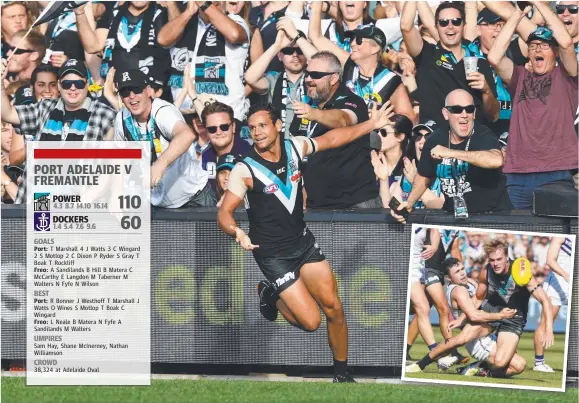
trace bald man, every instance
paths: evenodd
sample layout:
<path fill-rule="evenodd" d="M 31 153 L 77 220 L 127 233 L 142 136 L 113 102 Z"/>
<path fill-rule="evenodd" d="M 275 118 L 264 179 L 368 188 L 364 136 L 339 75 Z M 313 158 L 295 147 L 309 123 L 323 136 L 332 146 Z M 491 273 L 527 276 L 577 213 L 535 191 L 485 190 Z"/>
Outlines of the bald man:
<path fill-rule="evenodd" d="M 435 178 L 440 180 L 445 198 L 443 209 L 447 211 L 455 211 L 455 202 L 460 204 L 463 199 L 468 213 L 510 210 L 512 206 L 506 190 L 506 181 L 501 171 L 504 160 L 498 140 L 491 130 L 475 121 L 476 110 L 472 96 L 465 90 L 457 89 L 447 95 L 442 113 L 448 125 L 437 130 L 430 135 L 424 146 L 418 166 L 418 172 L 413 182 L 412 191 L 406 202 L 401 203 L 398 211 L 404 208 L 409 212 Z M 392 212 L 393 217 L 402 222 L 406 222 L 402 216 Z"/>

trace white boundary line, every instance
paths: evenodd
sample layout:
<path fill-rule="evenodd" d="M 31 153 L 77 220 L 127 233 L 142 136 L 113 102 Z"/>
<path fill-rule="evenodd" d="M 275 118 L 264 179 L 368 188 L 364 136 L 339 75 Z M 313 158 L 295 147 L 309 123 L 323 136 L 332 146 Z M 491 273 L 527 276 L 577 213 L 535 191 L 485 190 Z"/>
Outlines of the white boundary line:
<path fill-rule="evenodd" d="M 571 306 L 573 286 L 573 273 L 575 268 L 574 264 L 570 271 L 569 292 L 566 329 L 563 370 L 562 375 L 562 384 L 561 388 L 552 388 L 520 385 L 459 381 L 437 380 L 421 378 L 412 378 L 406 377 L 406 352 L 408 325 L 408 317 L 405 318 L 405 328 L 403 352 L 402 374 L 401 379 L 406 382 L 413 382 L 437 384 L 447 385 L 476 386 L 498 388 L 531 390 L 561 392 L 565 392 L 566 384 L 567 362 L 568 355 L 569 329 L 571 313 Z M 573 262 L 575 263 L 576 236 L 568 234 L 559 234 L 541 233 L 477 228 L 431 225 L 413 224 L 411 238 L 408 277 L 407 294 L 406 315 L 409 311 L 412 262 L 412 250 L 414 245 L 415 229 L 417 227 L 441 229 L 449 229 L 473 232 L 480 232 L 496 234 L 524 234 L 530 236 L 551 237 L 569 237 L 573 239 L 572 256 Z"/>

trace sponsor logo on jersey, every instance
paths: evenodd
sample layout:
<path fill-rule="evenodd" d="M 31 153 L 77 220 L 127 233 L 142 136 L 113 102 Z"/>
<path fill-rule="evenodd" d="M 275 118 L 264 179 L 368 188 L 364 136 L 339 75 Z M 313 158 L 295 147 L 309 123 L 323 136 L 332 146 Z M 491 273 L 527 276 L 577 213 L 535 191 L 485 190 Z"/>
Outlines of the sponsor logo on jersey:
<path fill-rule="evenodd" d="M 264 193 L 266 193 L 270 194 L 274 193 L 279 190 L 279 186 L 277 184 L 273 183 L 264 188 Z"/>
<path fill-rule="evenodd" d="M 290 177 L 292 178 L 290 178 L 292 182 L 297 182 L 301 177 L 301 172 L 299 171 L 297 172 Z"/>

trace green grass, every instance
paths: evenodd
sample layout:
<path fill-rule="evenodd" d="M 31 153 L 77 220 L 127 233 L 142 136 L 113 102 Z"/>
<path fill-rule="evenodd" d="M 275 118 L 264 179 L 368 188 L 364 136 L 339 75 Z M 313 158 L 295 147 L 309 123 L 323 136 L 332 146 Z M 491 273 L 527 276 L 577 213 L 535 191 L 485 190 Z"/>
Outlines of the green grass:
<path fill-rule="evenodd" d="M 23 378 L 2 378 L 2 400 L 7 403 L 152 403 L 249 402 L 277 402 L 406 402 L 451 402 L 468 400 L 468 403 L 491 403 L 500 399 L 505 402 L 527 402 L 536 403 L 577 402 L 577 389 L 570 389 L 565 393 L 545 392 L 497 389 L 486 389 L 458 386 L 405 384 L 401 385 L 383 384 L 341 384 L 321 383 L 233 381 L 202 380 L 198 381 L 178 380 L 154 380 L 151 387 L 26 387 Z"/>
<path fill-rule="evenodd" d="M 534 348 L 533 339 L 534 333 L 523 333 L 518 346 L 517 352 L 525 358 L 528 363 L 524 372 L 509 379 L 504 379 L 477 377 L 466 377 L 459 375 L 454 372 L 455 366 L 445 372 L 438 370 L 436 364 L 432 364 L 425 369 L 423 373 L 410 373 L 406 374 L 406 378 L 413 378 L 442 380 L 456 382 L 475 382 L 539 387 L 560 388 L 564 377 L 563 371 L 565 340 L 565 335 L 555 334 L 555 344 L 549 349 L 545 351 L 545 357 L 546 363 L 554 369 L 555 373 L 546 373 L 533 371 L 534 359 Z M 419 336 L 411 350 L 410 354 L 413 360 L 418 360 L 428 353 L 428 349 L 422 338 Z M 440 328 L 434 327 L 436 340 L 442 340 L 439 329 Z M 458 350 L 464 355 L 468 355 L 465 349 L 462 348 Z M 471 358 L 470 364 L 475 361 Z"/>

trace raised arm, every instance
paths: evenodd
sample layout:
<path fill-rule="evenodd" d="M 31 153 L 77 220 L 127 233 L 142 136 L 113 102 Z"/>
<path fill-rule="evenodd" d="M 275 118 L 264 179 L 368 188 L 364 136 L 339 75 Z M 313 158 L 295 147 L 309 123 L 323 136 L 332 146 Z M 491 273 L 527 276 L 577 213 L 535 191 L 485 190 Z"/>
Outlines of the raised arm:
<path fill-rule="evenodd" d="M 465 23 L 464 38 L 470 41 L 472 41 L 477 38 L 477 25 L 478 11 L 477 2 L 469 1 L 465 3 L 465 19 L 466 19 Z"/>
<path fill-rule="evenodd" d="M 246 83 L 256 92 L 261 95 L 265 94 L 269 87 L 268 81 L 265 77 L 265 74 L 270 63 L 276 56 L 281 49 L 286 46 L 289 46 L 290 40 L 285 33 L 285 31 L 278 31 L 275 43 L 264 52 L 246 71 L 245 76 Z"/>
<path fill-rule="evenodd" d="M 336 55 L 340 61 L 343 66 L 351 54 L 332 42 L 322 34 L 321 26 L 322 2 L 316 1 L 311 2 L 311 11 L 308 29 L 308 34 L 309 38 L 318 51 L 328 51 Z"/>
<path fill-rule="evenodd" d="M 314 45 L 303 35 L 299 36 L 299 33 L 295 26 L 295 25 L 291 18 L 287 17 L 283 17 L 277 22 L 276 27 L 278 31 L 282 30 L 286 33 L 287 37 L 301 49 L 308 62 L 314 54 L 318 51 Z"/>
<path fill-rule="evenodd" d="M 85 13 L 85 7 L 79 7 L 74 10 L 76 18 L 77 29 L 84 51 L 90 54 L 95 54 L 100 52 L 105 48 L 105 44 L 109 31 L 108 29 L 103 28 L 93 29 L 90 24 Z M 86 5 L 90 6 L 90 2 Z"/>
<path fill-rule="evenodd" d="M 315 138 L 316 146 L 317 144 L 316 151 L 320 152 L 325 150 L 337 148 L 350 143 L 376 129 L 382 128 L 388 123 L 390 118 L 393 114 L 392 107 L 389 103 L 385 103 L 380 110 L 377 109 L 375 104 L 373 104 L 372 111 L 372 115 L 370 119 L 356 125 L 331 130 L 323 135 Z"/>
<path fill-rule="evenodd" d="M 422 22 L 423 26 L 432 37 L 437 41 L 439 40 L 439 36 L 438 32 L 436 28 L 436 23 L 433 11 L 432 10 L 427 1 L 418 1 L 417 6 L 418 14 Z"/>
<path fill-rule="evenodd" d="M 198 7 L 195 1 L 189 1 L 186 8 L 182 14 L 176 2 L 167 1 L 168 21 L 159 32 L 157 36 L 157 40 L 160 46 L 165 47 L 170 47 L 176 44 L 180 40 L 187 25 L 191 19 L 198 11 Z"/>
<path fill-rule="evenodd" d="M 518 6 L 514 5 L 507 1 L 482 1 L 486 8 L 487 8 L 495 14 L 499 16 L 502 20 L 507 21 L 514 13 L 521 12 Z M 525 43 L 529 36 L 538 26 L 527 18 L 526 17 L 528 12 L 523 15 L 515 29 Z M 530 7 L 527 11 L 531 11 Z"/>
<path fill-rule="evenodd" d="M 559 56 L 562 63 L 569 76 L 576 77 L 578 73 L 578 67 L 577 58 L 574 47 L 573 41 L 564 24 L 554 12 L 547 4 L 540 1 L 534 1 L 535 8 L 543 15 L 547 26 L 553 33 L 553 35 L 558 44 Z"/>
<path fill-rule="evenodd" d="M 558 237 L 552 237 L 549 247 L 547 251 L 547 255 L 546 262 L 552 271 L 562 277 L 569 283 L 569 275 L 559 264 L 557 260 L 560 252 L 561 254 L 561 248 L 566 238 Z M 14 145 L 14 139 L 13 142 Z"/>
<path fill-rule="evenodd" d="M 489 52 L 488 57 L 489 62 L 505 84 L 507 85 L 510 83 L 515 67 L 513 61 L 509 59 L 506 55 L 511 39 L 514 34 L 515 30 L 521 21 L 525 18 L 525 14 L 518 7 L 514 7 L 512 13 L 497 36 Z M 530 11 L 531 7 L 527 7 L 525 11 Z"/>
<path fill-rule="evenodd" d="M 414 24 L 417 8 L 417 3 L 413 1 L 408 1 L 404 3 L 401 15 L 401 29 L 404 41 L 406 45 L 408 53 L 414 58 L 418 56 L 421 52 L 423 47 L 423 40 L 418 30 Z"/>
<path fill-rule="evenodd" d="M 240 45 L 249 41 L 249 38 L 245 29 L 222 11 L 220 7 L 212 4 L 205 10 L 205 14 L 210 22 L 225 38 L 228 43 Z M 198 6 L 204 5 L 205 1 L 197 1 Z"/>

